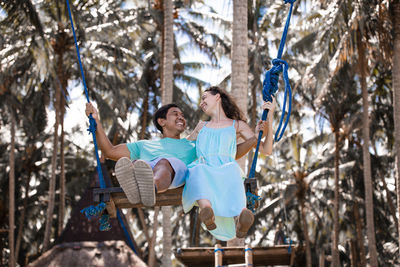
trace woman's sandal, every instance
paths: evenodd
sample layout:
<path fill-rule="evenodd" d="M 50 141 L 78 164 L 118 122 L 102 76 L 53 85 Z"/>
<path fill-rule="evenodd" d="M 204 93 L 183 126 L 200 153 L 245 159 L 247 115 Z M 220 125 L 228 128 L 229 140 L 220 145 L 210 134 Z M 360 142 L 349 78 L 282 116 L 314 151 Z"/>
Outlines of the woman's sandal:
<path fill-rule="evenodd" d="M 206 227 L 208 230 L 212 230 L 216 229 L 215 218 L 213 210 L 211 207 L 207 207 L 202 209 L 201 210 L 199 216 L 200 219 L 202 223 L 204 223 Z"/>
<path fill-rule="evenodd" d="M 239 238 L 244 238 L 246 235 L 249 229 L 253 223 L 254 221 L 254 217 L 253 213 L 249 210 L 247 209 L 243 209 L 239 216 L 237 220 L 236 227 L 236 237 Z"/>

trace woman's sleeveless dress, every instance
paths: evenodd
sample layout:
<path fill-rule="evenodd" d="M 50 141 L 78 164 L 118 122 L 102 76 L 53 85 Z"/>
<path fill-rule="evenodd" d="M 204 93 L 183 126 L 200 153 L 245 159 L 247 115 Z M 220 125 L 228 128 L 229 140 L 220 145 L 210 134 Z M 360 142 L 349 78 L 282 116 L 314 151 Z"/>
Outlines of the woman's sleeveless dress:
<path fill-rule="evenodd" d="M 189 212 L 199 199 L 208 199 L 211 203 L 214 211 L 217 228 L 209 232 L 220 240 L 226 241 L 235 237 L 235 227 L 234 216 L 238 216 L 242 210 L 246 205 L 246 199 L 241 170 L 235 159 L 236 153 L 236 137 L 235 120 L 231 126 L 223 128 L 208 128 L 205 124 L 199 132 L 196 143 L 196 151 L 198 159 L 188 166 L 188 174 L 183 192 L 182 202 L 184 211 Z M 202 228 L 206 229 L 204 224 Z"/>

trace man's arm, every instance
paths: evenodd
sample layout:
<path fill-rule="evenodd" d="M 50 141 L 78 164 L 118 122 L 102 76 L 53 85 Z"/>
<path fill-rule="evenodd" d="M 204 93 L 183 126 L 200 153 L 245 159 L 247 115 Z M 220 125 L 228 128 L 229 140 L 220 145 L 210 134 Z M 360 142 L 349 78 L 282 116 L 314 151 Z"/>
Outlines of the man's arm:
<path fill-rule="evenodd" d="M 96 130 L 96 140 L 98 144 L 100 149 L 105 157 L 116 161 L 122 157 L 126 157 L 130 158 L 130 152 L 126 144 L 113 145 L 110 141 L 106 135 L 99 118 L 98 112 L 95 107 L 90 103 L 86 103 L 86 115 L 92 114 L 92 116 L 95 120 L 97 125 Z"/>

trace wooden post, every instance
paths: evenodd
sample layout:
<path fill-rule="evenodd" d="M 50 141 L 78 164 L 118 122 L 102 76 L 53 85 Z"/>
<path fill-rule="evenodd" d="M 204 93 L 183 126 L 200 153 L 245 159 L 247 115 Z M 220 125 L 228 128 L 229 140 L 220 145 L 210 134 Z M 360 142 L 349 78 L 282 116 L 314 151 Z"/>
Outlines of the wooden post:
<path fill-rule="evenodd" d="M 223 256 L 221 246 L 220 244 L 216 244 L 215 247 L 214 253 L 215 257 L 215 267 L 221 267 L 222 265 Z"/>
<path fill-rule="evenodd" d="M 15 123 L 14 111 L 11 111 L 11 135 L 10 156 L 9 161 L 10 165 L 9 176 L 9 231 L 8 235 L 9 239 L 9 248 L 10 252 L 9 257 L 9 267 L 13 267 L 16 266 L 16 259 L 15 250 L 14 238 L 15 228 L 14 230 L 15 222 Z M 22 225 L 19 227 L 23 227 Z"/>
<path fill-rule="evenodd" d="M 246 245 L 245 248 L 245 265 L 246 267 L 249 266 L 253 266 L 253 252 L 251 246 L 252 245 Z"/>
<path fill-rule="evenodd" d="M 320 250 L 319 261 L 319 267 L 325 267 L 325 252 L 323 248 Z"/>

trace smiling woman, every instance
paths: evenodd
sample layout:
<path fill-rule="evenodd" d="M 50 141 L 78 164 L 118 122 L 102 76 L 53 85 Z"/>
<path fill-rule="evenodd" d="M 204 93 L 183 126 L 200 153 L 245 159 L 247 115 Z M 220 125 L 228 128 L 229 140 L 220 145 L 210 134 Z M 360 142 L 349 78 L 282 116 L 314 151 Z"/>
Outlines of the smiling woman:
<path fill-rule="evenodd" d="M 207 230 L 216 238 L 223 241 L 227 241 L 236 237 L 241 238 L 245 237 L 254 220 L 252 212 L 246 208 L 246 197 L 242 180 L 240 167 L 236 161 L 237 155 L 237 139 L 240 137 L 244 139 L 248 149 L 245 153 L 255 145 L 256 141 L 255 134 L 246 123 L 242 112 L 230 96 L 223 90 L 215 86 L 205 90 L 201 98 L 200 106 L 204 113 L 211 117 L 209 122 L 200 122 L 189 138 L 196 139 L 196 146 L 197 160 L 188 166 L 188 174 L 183 192 L 182 200 L 184 211 L 189 212 L 196 204 L 201 208 L 199 217 Z M 274 98 L 272 102 L 267 102 L 266 108 L 271 110 L 268 119 L 268 130 L 265 130 L 266 138 L 261 148 L 264 154 L 272 154 L 272 122 L 275 103 Z M 263 130 L 266 123 L 260 122 L 258 126 L 258 131 Z"/>

